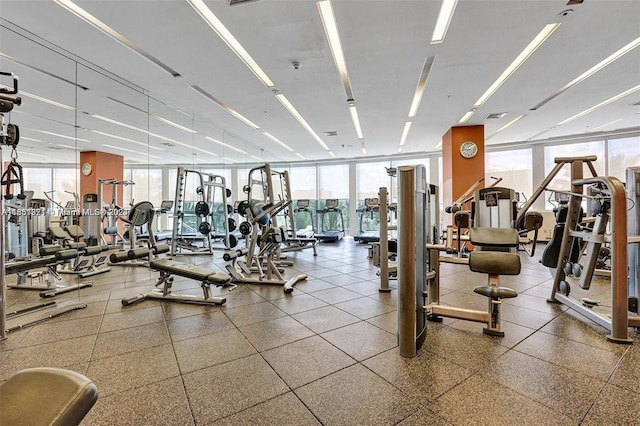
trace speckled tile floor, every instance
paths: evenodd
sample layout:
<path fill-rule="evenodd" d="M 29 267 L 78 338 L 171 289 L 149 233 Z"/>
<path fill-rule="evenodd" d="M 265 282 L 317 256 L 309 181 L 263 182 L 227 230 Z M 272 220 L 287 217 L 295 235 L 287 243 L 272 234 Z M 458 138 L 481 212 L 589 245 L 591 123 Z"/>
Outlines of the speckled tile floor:
<path fill-rule="evenodd" d="M 505 278 L 502 284 L 516 289 L 520 296 L 503 302 L 503 339 L 482 334 L 482 324 L 451 319 L 429 324 L 425 344 L 414 359 L 400 357 L 397 345 L 397 290 L 380 294 L 376 270 L 366 258 L 367 250 L 347 238 L 339 243 L 319 245 L 317 258 L 308 250 L 289 254 L 295 264 L 285 272 L 288 277 L 305 272 L 309 279 L 296 285 L 292 294 L 285 295 L 280 286 L 242 285 L 233 290 L 215 288 L 212 293 L 226 295 L 227 303 L 220 307 L 148 301 L 123 308 L 120 300 L 151 289 L 157 274 L 141 267 L 113 267 L 110 272 L 87 278 L 94 286 L 56 297 L 57 308 L 40 312 L 38 316 L 69 306 L 86 303 L 87 307 L 12 333 L 0 345 L 0 382 L 24 367 L 57 366 L 81 372 L 96 381 L 101 396 L 82 425 L 394 425 L 417 425 L 586 424 L 640 424 L 640 342 L 627 346 L 606 342 L 608 331 L 565 307 L 546 303 L 552 283 L 549 272 L 534 259 L 524 257 L 521 276 Z M 485 308 L 485 299 L 472 293 L 473 286 L 484 283 L 485 277 L 469 272 L 465 265 L 442 264 L 441 302 L 467 308 Z M 9 311 L 41 301 L 36 291 L 7 290 Z M 212 260 L 201 256 L 183 259 L 222 272 L 224 264 L 218 251 Z M 200 295 L 198 284 L 188 279 L 176 278 L 173 291 Z M 607 282 L 599 279 L 593 284 L 598 297 L 606 293 Z M 9 326 L 37 317 L 33 314 L 9 321 Z"/>

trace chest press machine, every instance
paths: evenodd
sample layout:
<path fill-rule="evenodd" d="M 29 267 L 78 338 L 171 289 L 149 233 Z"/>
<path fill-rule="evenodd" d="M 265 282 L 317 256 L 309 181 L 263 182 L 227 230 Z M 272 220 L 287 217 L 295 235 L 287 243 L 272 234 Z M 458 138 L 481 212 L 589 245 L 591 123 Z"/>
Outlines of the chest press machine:
<path fill-rule="evenodd" d="M 130 215 L 130 221 L 137 223 L 146 223 L 149 231 L 148 247 L 136 248 L 110 254 L 110 263 L 115 263 L 147 258 L 149 269 L 158 271 L 160 275 L 156 283 L 156 287 L 148 292 L 139 294 L 131 298 L 122 299 L 122 304 L 126 306 L 149 299 L 157 299 L 175 302 L 212 305 L 221 305 L 226 302 L 226 298 L 211 295 L 211 286 L 226 286 L 231 278 L 228 274 L 218 273 L 207 268 L 164 259 L 154 259 L 157 255 L 170 252 L 170 246 L 166 244 L 157 244 L 153 234 L 153 220 L 155 216 L 154 206 L 149 202 L 142 202 L 133 206 Z M 173 275 L 193 279 L 199 282 L 203 292 L 202 296 L 189 295 L 172 293 Z"/>
<path fill-rule="evenodd" d="M 488 298 L 488 309 L 484 311 L 445 306 L 439 305 L 439 273 L 440 251 L 446 250 L 443 244 L 429 244 L 430 220 L 428 197 L 429 193 L 424 165 L 417 166 L 404 166 L 399 168 L 398 229 L 399 236 L 398 255 L 398 336 L 401 356 L 414 357 L 426 338 L 426 321 L 441 321 L 441 317 L 450 317 L 483 323 L 487 325 L 482 332 L 492 335 L 502 336 L 500 311 L 501 299 L 518 296 L 515 291 L 499 285 L 499 275 L 516 275 L 520 273 L 521 265 L 519 255 L 509 252 L 516 249 L 519 242 L 518 232 L 512 228 L 471 227 L 469 239 L 477 248 L 470 254 L 469 265 L 471 271 L 488 275 L 488 285 L 474 287 L 474 292 Z"/>

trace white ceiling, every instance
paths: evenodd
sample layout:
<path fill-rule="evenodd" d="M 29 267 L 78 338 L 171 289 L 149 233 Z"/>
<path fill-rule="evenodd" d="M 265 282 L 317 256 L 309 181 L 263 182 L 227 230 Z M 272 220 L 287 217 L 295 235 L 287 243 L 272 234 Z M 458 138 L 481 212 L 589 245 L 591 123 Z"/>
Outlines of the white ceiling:
<path fill-rule="evenodd" d="M 640 0 L 589 0 L 568 7 L 567 0 L 460 0 L 443 44 L 429 44 L 440 5 L 440 0 L 332 0 L 368 155 L 363 155 L 348 109 L 344 87 L 335 67 L 315 0 L 262 0 L 231 6 L 227 0 L 207 0 L 207 4 L 339 159 L 395 155 L 425 57 L 435 56 L 422 101 L 402 153 L 433 152 L 442 135 L 462 117 L 531 40 L 547 23 L 562 22 L 559 28 L 465 124 L 485 124 L 486 144 L 499 144 L 640 127 L 640 90 L 556 128 L 559 122 L 640 84 L 640 47 L 533 111 L 532 107 L 617 50 L 640 37 Z M 25 96 L 9 118 L 21 128 L 20 160 L 31 162 L 75 162 L 77 150 L 100 150 L 124 155 L 127 161 L 156 164 L 193 163 L 228 164 L 267 161 L 329 160 L 333 157 L 317 143 L 200 17 L 185 0 L 79 0 L 75 3 L 182 76 L 177 79 L 50 0 L 0 0 L 0 69 L 20 76 L 20 89 L 76 108 L 69 111 Z M 196 85 L 261 127 L 256 131 L 189 87 Z M 153 132 L 153 136 L 97 119 L 95 114 Z M 154 117 L 161 117 L 197 131 L 196 135 L 165 124 Z M 210 142 L 205 135 L 245 151 L 246 155 Z M 261 134 L 268 132 L 295 150 L 290 152 Z M 498 129 L 524 113 L 525 117 L 498 134 Z M 505 118 L 484 120 L 489 113 L 507 112 Z M 112 134 L 129 140 L 116 139 L 94 131 Z M 104 144 L 140 152 L 119 151 Z M 337 131 L 337 136 L 324 136 L 326 131 Z M 69 136 L 64 138 L 43 131 Z"/>

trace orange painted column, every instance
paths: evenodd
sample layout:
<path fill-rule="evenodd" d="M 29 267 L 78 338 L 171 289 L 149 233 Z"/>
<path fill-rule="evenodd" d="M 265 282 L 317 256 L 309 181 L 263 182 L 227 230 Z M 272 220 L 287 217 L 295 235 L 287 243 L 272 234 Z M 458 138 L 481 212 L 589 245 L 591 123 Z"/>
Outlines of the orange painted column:
<path fill-rule="evenodd" d="M 441 191 L 441 196 L 445 207 L 449 206 L 479 180 L 485 178 L 484 155 L 484 125 L 462 126 L 450 128 L 442 137 L 443 169 L 443 187 Z M 452 223 L 453 219 L 452 215 L 443 213 L 443 223 L 447 224 Z M 477 189 L 484 188 L 484 182 L 477 187 Z"/>
<path fill-rule="evenodd" d="M 96 151 L 84 151 L 80 153 L 80 165 L 81 169 L 80 182 L 81 201 L 84 195 L 89 193 L 98 194 L 98 183 L 100 179 L 107 179 L 114 178 L 119 181 L 123 181 L 124 171 L 124 161 L 123 156 Z M 106 185 L 103 189 L 103 202 L 110 203 L 113 197 L 111 185 Z M 123 193 L 121 185 L 118 190 L 117 199 L 117 204 L 122 207 L 123 199 Z"/>

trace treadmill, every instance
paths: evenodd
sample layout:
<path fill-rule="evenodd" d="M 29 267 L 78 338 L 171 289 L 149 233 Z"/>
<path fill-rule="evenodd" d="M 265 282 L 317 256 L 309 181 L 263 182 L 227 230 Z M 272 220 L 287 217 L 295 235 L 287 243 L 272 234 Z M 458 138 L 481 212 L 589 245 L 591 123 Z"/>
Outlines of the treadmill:
<path fill-rule="evenodd" d="M 309 207 L 310 205 L 310 199 L 301 199 L 296 201 L 296 208 L 294 211 L 296 218 L 299 216 L 308 215 L 310 219 L 310 230 L 309 226 L 300 229 L 296 229 L 296 237 L 299 238 L 309 239 L 314 237 L 314 225 L 313 216 Z"/>
<path fill-rule="evenodd" d="M 327 199 L 325 202 L 325 208 L 317 211 L 319 218 L 319 231 L 314 237 L 320 241 L 331 242 L 336 242 L 342 239 L 345 234 L 344 220 L 342 211 L 338 206 L 338 199 Z"/>
<path fill-rule="evenodd" d="M 380 241 L 380 222 L 379 209 L 380 207 L 378 198 L 365 198 L 364 203 L 364 207 L 358 211 L 359 217 L 358 233 L 354 236 L 354 240 L 356 243 L 369 244 Z M 365 228 L 370 228 L 366 230 Z"/>

